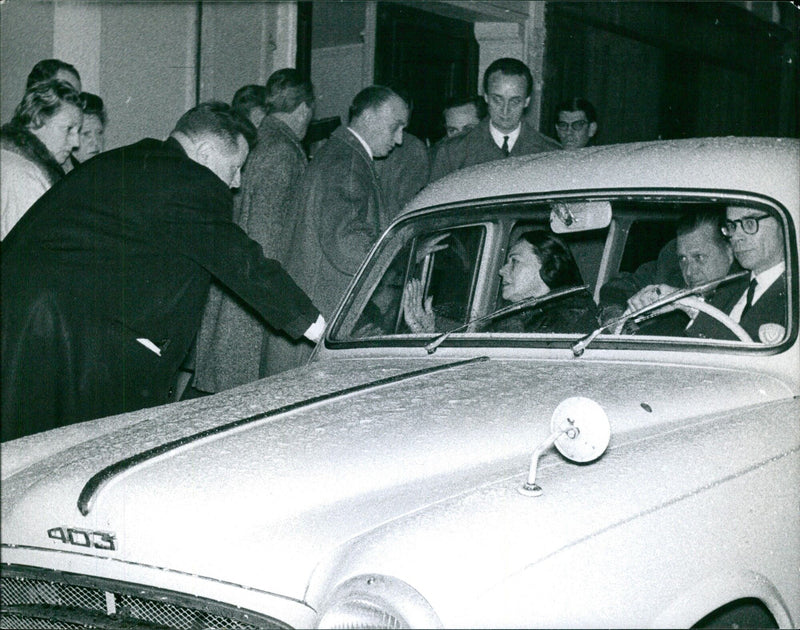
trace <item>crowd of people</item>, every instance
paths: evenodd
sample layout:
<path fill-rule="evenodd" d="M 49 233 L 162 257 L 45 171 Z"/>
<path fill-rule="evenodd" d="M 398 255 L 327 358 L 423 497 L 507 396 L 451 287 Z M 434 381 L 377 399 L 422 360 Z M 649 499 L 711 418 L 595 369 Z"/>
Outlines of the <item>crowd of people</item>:
<path fill-rule="evenodd" d="M 73 66 L 54 59 L 37 64 L 11 121 L 2 127 L 2 437 L 3 441 L 71 423 L 160 404 L 181 397 L 174 389 L 178 372 L 194 375 L 185 397 L 217 392 L 300 365 L 307 358 L 364 257 L 404 204 L 428 183 L 466 166 L 538 152 L 579 149 L 592 142 L 599 128 L 595 108 L 582 97 L 563 101 L 555 115 L 558 141 L 538 132 L 524 117 L 534 85 L 530 70 L 522 61 L 505 57 L 490 64 L 483 77 L 483 96 L 449 101 L 441 115 L 447 136 L 431 147 L 406 131 L 414 103 L 400 86 L 369 86 L 354 96 L 347 119 L 309 160 L 301 144 L 314 114 L 315 95 L 311 82 L 291 67 L 273 72 L 265 86 L 247 85 L 236 92 L 232 104 L 205 102 L 183 114 L 166 140 L 149 139 L 104 152 L 105 109 L 99 96 L 81 92 L 80 76 Z M 621 277 L 601 307 L 634 308 L 658 290 L 682 282 L 690 285 L 705 277 L 693 270 L 689 243 L 701 229 L 721 252 L 720 259 L 760 274 L 764 265 L 747 260 L 737 241 L 762 237 L 781 227 L 769 216 L 751 216 L 733 208 L 721 225 L 729 240 L 721 240 L 711 218 L 679 229 L 671 277 L 643 271 L 635 284 Z M 519 299 L 578 282 L 580 275 L 568 247 L 558 237 L 534 231 L 523 235 L 510 249 L 508 265 L 502 269 L 504 299 Z M 514 323 L 528 330 L 557 330 L 565 317 L 588 330 L 601 316 L 588 293 L 563 302 L 561 316 L 535 314 Z M 409 285 L 404 301 L 408 324 L 422 331 L 434 326 L 417 287 Z M 704 334 L 702 318 L 691 317 L 694 334 Z M 769 286 L 776 279 L 774 264 L 769 266 Z"/>

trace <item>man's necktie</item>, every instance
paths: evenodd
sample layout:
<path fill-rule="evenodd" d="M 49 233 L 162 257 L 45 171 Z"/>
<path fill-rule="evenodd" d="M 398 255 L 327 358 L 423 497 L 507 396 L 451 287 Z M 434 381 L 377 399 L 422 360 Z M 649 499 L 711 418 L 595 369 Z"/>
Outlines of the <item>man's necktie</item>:
<path fill-rule="evenodd" d="M 744 317 L 753 304 L 753 299 L 755 291 L 757 285 L 757 281 L 754 277 L 750 282 L 749 285 L 746 298 L 746 302 L 741 314 L 740 319 Z"/>
<path fill-rule="evenodd" d="M 508 140 L 508 136 L 503 136 L 503 144 L 501 148 L 502 151 L 504 156 L 507 157 L 509 154 Z"/>

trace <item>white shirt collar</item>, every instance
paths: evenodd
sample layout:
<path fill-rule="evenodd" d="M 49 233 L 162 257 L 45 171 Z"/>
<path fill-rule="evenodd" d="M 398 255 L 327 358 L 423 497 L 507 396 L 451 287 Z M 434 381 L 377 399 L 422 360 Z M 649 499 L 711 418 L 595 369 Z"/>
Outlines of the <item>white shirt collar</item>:
<path fill-rule="evenodd" d="M 521 130 L 521 122 L 514 131 L 507 133 L 502 132 L 496 129 L 490 120 L 489 129 L 493 139 L 497 146 L 502 148 L 504 137 L 508 136 L 508 148 L 510 152 L 519 137 Z"/>
<path fill-rule="evenodd" d="M 757 283 L 753 298 L 753 303 L 755 303 L 758 299 L 785 271 L 785 261 L 782 261 L 759 274 L 753 275 L 751 272 L 751 279 L 755 278 Z"/>
<path fill-rule="evenodd" d="M 758 300 L 785 271 L 785 260 L 756 275 L 751 274 L 750 279 L 756 278 L 757 283 L 751 304 L 755 304 Z M 747 301 L 747 291 L 746 289 L 737 302 L 731 310 L 730 317 L 738 323 L 740 320 Z"/>
<path fill-rule="evenodd" d="M 374 159 L 371 149 L 364 139 L 359 135 L 356 131 L 349 127 L 346 129 L 351 132 L 362 145 L 365 149 L 369 155 L 370 159 Z"/>

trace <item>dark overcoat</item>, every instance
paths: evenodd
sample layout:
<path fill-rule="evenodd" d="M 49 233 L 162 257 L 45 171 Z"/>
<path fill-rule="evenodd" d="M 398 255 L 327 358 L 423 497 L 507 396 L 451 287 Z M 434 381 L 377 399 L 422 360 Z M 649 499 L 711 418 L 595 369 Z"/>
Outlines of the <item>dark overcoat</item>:
<path fill-rule="evenodd" d="M 198 329 L 212 276 L 238 295 L 271 324 L 298 338 L 314 322 L 319 312 L 278 263 L 263 256 L 260 246 L 231 221 L 232 197 L 230 190 L 212 171 L 190 159 L 176 140 L 145 139 L 135 144 L 104 153 L 83 164 L 57 183 L 26 213 L 2 244 L 2 436 L 4 440 L 79 421 L 165 403 L 171 383 Z"/>
<path fill-rule="evenodd" d="M 389 214 L 393 217 L 397 216 L 403 208 L 428 182 L 430 174 L 430 157 L 428 148 L 424 142 L 409 132 L 404 132 L 402 145 L 395 146 L 388 156 L 374 161 L 374 165 L 380 182 L 384 201 L 387 205 Z"/>
<path fill-rule="evenodd" d="M 391 219 L 391 210 L 384 202 L 373 161 L 359 140 L 345 127 L 339 127 L 315 155 L 304 174 L 294 216 L 295 221 L 285 267 L 329 321 L 356 271 Z M 270 375 L 302 364 L 311 352 L 311 346 L 301 341 L 294 344 L 284 340 L 271 338 L 267 347 L 266 370 Z"/>
<path fill-rule="evenodd" d="M 435 146 L 431 169 L 430 181 L 434 181 L 454 171 L 470 166 L 504 158 L 504 154 L 494 141 L 489 126 L 490 122 L 487 117 L 476 126 L 449 138 L 444 139 Z M 519 136 L 511 150 L 508 157 L 513 157 L 561 149 L 560 143 L 536 131 L 528 122 L 523 119 Z"/>
<path fill-rule="evenodd" d="M 235 196 L 233 216 L 234 222 L 243 228 L 248 235 L 259 243 L 266 257 L 285 263 L 291 227 L 290 216 L 294 209 L 294 197 L 298 194 L 299 184 L 307 163 L 306 155 L 295 133 L 285 123 L 268 114 L 259 127 L 257 144 L 248 157 L 244 168 L 241 188 Z M 211 289 L 197 340 L 194 387 L 205 392 L 216 392 L 256 380 L 261 376 L 262 352 L 269 337 L 277 333 L 235 296 L 214 284 Z"/>

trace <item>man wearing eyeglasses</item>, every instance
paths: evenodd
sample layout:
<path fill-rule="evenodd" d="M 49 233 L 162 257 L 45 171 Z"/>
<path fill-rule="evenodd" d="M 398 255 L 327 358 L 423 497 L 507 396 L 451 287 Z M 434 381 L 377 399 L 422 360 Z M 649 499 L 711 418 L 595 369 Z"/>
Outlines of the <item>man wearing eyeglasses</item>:
<path fill-rule="evenodd" d="M 557 121 L 555 125 L 557 135 L 564 150 L 575 150 L 587 146 L 594 137 L 597 131 L 597 119 L 595 107 L 586 99 L 575 97 L 558 104 L 557 113 Z"/>
<path fill-rule="evenodd" d="M 430 181 L 434 181 L 452 172 L 465 167 L 511 156 L 519 156 L 558 149 L 560 145 L 556 141 L 540 133 L 522 117 L 530 102 L 533 84 L 533 80 L 530 70 L 522 61 L 512 58 L 501 58 L 490 64 L 484 74 L 483 88 L 488 110 L 488 120 L 481 121 L 478 125 L 438 143 L 432 161 Z"/>
<path fill-rule="evenodd" d="M 787 291 L 782 228 L 777 218 L 760 209 L 746 207 L 730 206 L 726 212 L 726 218 L 722 226 L 723 235 L 729 239 L 736 259 L 743 269 L 750 270 L 750 276 L 719 290 L 710 303 L 724 312 L 741 325 L 754 341 L 765 343 L 777 343 L 785 334 L 787 322 L 786 315 Z M 730 338 L 731 333 L 715 320 L 701 313 L 687 331 L 690 336 L 713 338 Z"/>

